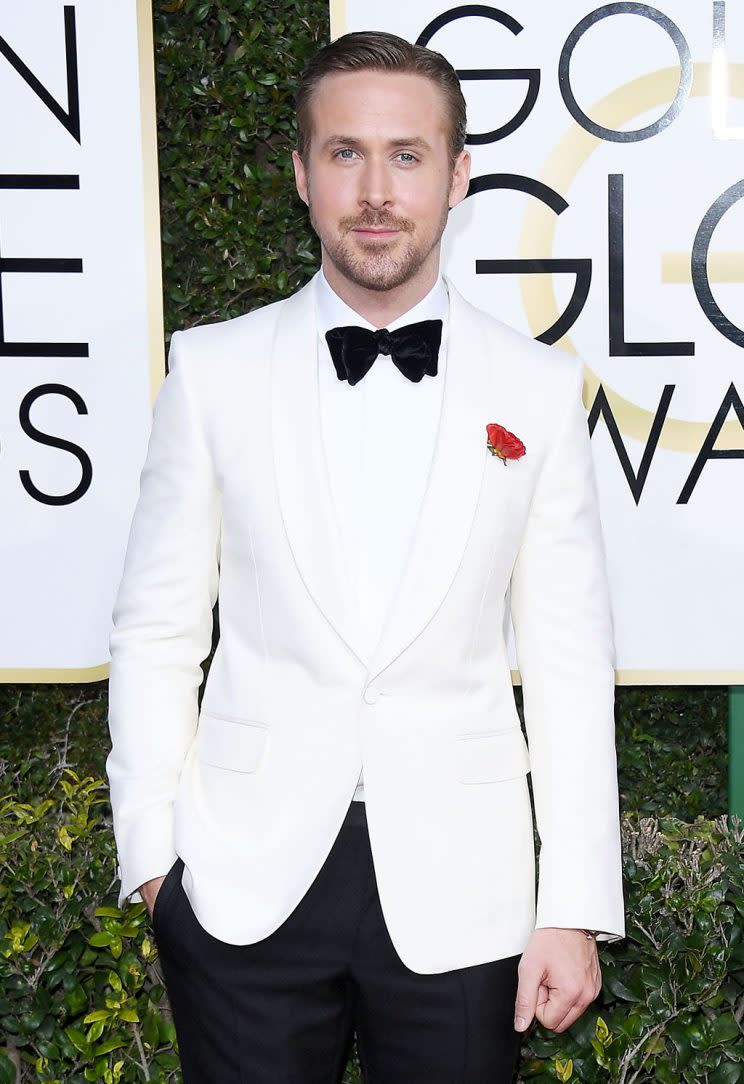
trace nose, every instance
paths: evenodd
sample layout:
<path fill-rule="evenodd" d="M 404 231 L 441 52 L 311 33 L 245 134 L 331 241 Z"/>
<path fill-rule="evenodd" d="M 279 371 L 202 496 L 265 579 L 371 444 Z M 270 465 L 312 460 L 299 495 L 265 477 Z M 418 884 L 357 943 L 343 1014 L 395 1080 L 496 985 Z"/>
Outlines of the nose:
<path fill-rule="evenodd" d="M 385 162 L 370 155 L 365 161 L 360 180 L 359 202 L 366 204 L 373 208 L 381 208 L 392 199 L 391 180 L 390 173 Z"/>

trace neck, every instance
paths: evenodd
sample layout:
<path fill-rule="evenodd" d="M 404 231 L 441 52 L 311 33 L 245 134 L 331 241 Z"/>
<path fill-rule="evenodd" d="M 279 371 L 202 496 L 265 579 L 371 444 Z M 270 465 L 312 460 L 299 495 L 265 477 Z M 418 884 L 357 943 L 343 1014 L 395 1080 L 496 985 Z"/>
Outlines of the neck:
<path fill-rule="evenodd" d="M 437 248 L 413 277 L 400 285 L 389 290 L 372 290 L 354 283 L 339 271 L 323 250 L 322 270 L 331 288 L 352 309 L 376 328 L 384 328 L 419 303 L 432 289 L 439 277 L 439 252 Z"/>

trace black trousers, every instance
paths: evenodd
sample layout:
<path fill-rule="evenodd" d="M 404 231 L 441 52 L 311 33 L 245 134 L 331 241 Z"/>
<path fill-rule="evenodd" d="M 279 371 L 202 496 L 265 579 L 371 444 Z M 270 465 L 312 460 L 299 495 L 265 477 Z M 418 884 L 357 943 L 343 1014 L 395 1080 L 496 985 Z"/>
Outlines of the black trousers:
<path fill-rule="evenodd" d="M 183 860 L 178 857 L 157 894 L 152 927 L 177 1034 L 184 1084 L 341 1084 L 355 1034 L 365 1084 L 513 1084 L 522 1036 L 513 1027 L 520 955 L 437 974 L 418 974 L 404 966 L 390 940 L 379 901 L 366 822 L 366 804 L 352 801 L 346 819 L 322 868 L 298 906 L 275 932 L 255 944 L 234 946 L 214 938 L 198 923 L 181 884 Z"/>

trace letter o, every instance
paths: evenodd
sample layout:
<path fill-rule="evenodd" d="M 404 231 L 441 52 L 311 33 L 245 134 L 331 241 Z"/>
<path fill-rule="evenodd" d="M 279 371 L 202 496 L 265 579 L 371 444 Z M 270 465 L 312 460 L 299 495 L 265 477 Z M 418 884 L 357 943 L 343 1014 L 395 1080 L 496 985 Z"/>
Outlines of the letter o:
<path fill-rule="evenodd" d="M 673 122 L 683 109 L 691 90 L 693 79 L 693 67 L 691 53 L 685 37 L 674 22 L 656 8 L 638 2 L 616 2 L 600 7 L 583 18 L 570 33 L 563 47 L 559 62 L 559 88 L 565 104 L 574 119 L 586 130 L 598 138 L 613 142 L 636 142 L 653 137 Z M 570 82 L 570 66 L 573 53 L 578 42 L 588 29 L 604 19 L 619 14 L 635 14 L 648 19 L 663 28 L 670 37 L 679 55 L 681 71 L 680 83 L 673 102 L 663 116 L 653 123 L 643 128 L 625 132 L 607 128 L 593 121 L 580 108 L 573 93 Z"/>

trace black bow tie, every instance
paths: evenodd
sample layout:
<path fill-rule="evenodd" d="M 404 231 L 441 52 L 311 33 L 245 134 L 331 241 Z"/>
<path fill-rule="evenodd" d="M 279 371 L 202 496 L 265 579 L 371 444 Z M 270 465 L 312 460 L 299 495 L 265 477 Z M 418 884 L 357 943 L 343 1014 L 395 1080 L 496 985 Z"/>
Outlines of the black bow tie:
<path fill-rule="evenodd" d="M 391 332 L 384 328 L 374 331 L 353 325 L 330 329 L 325 335 L 338 377 L 352 385 L 358 383 L 370 369 L 379 354 L 389 355 L 396 366 L 410 381 L 419 382 L 425 374 L 436 376 L 438 366 L 438 353 L 441 341 L 443 323 L 441 319 L 432 319 L 410 324 Z"/>

